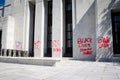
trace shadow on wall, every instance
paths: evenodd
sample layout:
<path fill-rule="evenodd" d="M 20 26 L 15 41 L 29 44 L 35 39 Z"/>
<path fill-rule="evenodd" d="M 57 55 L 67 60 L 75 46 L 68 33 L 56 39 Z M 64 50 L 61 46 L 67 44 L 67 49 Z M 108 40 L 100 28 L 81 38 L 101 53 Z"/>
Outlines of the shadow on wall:
<path fill-rule="evenodd" d="M 100 60 L 104 59 L 103 60 L 105 59 L 108 60 L 112 57 L 113 53 L 113 46 L 112 31 L 112 26 L 111 21 L 112 23 L 111 18 L 111 9 L 118 8 L 119 7 L 120 9 L 120 1 L 118 0 L 110 0 L 110 2 L 108 6 L 107 7 L 106 6 L 104 10 L 103 8 L 103 11 L 97 16 L 101 18 L 100 24 L 99 22 L 97 25 L 97 30 L 96 28 L 97 36 L 96 34 L 97 38 L 97 41 L 102 37 L 108 36 L 110 38 L 109 47 L 104 49 L 100 49 L 97 44 L 97 54 L 96 59 L 100 61 Z"/>
<path fill-rule="evenodd" d="M 95 60 L 96 54 L 96 45 L 95 44 L 96 40 L 95 35 L 96 37 L 96 31 L 95 27 L 96 23 L 95 16 L 95 2 L 96 1 L 92 2 L 88 9 L 86 10 L 85 15 L 84 13 L 81 19 L 77 21 L 76 26 L 74 29 L 73 34 L 74 40 L 73 38 L 74 45 L 73 50 L 74 48 L 74 52 L 76 53 L 74 56 L 75 58 L 83 60 Z M 85 54 L 81 51 L 80 50 L 81 48 L 86 48 L 84 47 L 79 48 L 81 47 L 78 47 L 78 46 L 77 42 L 78 38 L 91 38 L 92 40 L 92 44 L 91 42 L 89 47 L 92 48 L 92 53 L 90 54 Z M 79 15 L 78 13 L 77 15 Z M 81 12 L 82 14 L 82 11 Z"/>

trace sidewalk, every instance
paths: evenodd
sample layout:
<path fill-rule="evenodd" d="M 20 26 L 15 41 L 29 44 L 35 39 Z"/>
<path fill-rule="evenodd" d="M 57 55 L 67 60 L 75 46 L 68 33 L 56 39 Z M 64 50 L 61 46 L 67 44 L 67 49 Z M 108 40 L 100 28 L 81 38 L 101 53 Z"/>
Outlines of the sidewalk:
<path fill-rule="evenodd" d="M 62 60 L 61 62 L 57 63 L 57 65 L 52 67 L 44 66 L 29 65 L 19 64 L 4 63 L 0 63 L 0 80 L 120 80 L 120 65 L 107 62 L 91 62 L 83 61 L 67 60 Z"/>

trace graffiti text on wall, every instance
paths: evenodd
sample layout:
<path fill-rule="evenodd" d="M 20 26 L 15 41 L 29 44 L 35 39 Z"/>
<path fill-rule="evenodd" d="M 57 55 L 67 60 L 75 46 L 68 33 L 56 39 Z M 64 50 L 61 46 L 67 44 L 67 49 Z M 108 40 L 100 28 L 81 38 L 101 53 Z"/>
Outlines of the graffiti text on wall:
<path fill-rule="evenodd" d="M 98 48 L 108 48 L 109 47 L 110 37 L 106 36 L 107 37 L 101 37 L 98 41 Z"/>
<path fill-rule="evenodd" d="M 92 38 L 78 38 L 77 42 L 78 46 L 80 49 L 80 53 L 82 53 L 86 55 L 88 55 L 92 54 L 92 49 L 91 45 L 92 41 Z"/>
<path fill-rule="evenodd" d="M 22 42 L 18 41 L 16 41 L 15 46 L 16 44 L 16 49 L 21 50 L 22 48 Z"/>
<path fill-rule="evenodd" d="M 59 48 L 60 46 L 60 41 L 58 40 L 52 40 L 52 48 L 53 52 L 61 53 L 59 52 L 61 52 L 61 48 Z"/>
<path fill-rule="evenodd" d="M 37 49 L 40 47 L 40 41 L 38 40 L 36 41 L 34 41 L 34 48 Z"/>

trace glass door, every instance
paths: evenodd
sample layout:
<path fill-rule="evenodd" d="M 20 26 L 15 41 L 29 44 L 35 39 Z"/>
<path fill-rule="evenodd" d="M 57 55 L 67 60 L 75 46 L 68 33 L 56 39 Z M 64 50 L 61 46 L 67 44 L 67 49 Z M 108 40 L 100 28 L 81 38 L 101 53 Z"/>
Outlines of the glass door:
<path fill-rule="evenodd" d="M 113 37 L 113 42 L 114 54 L 120 54 L 120 12 L 118 13 L 112 13 L 112 23 Z"/>

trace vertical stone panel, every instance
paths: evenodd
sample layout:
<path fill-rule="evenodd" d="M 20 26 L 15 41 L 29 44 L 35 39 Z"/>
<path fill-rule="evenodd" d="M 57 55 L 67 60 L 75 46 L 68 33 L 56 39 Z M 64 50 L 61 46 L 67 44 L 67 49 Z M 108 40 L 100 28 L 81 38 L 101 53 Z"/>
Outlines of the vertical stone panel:
<path fill-rule="evenodd" d="M 52 57 L 58 57 L 58 58 L 62 57 L 62 53 L 63 41 L 63 25 L 62 18 L 63 20 L 62 7 L 62 0 L 53 0 L 53 15 L 52 30 Z"/>
<path fill-rule="evenodd" d="M 95 28 L 96 24 L 95 21 L 96 23 L 95 12 L 95 0 L 76 0 L 76 14 L 73 14 L 76 16 L 74 20 L 77 22 L 74 22 L 75 26 L 73 29 L 73 57 L 74 59 L 89 60 L 95 60 L 96 50 L 96 36 L 95 38 L 96 34 L 95 36 L 96 33 Z"/>
<path fill-rule="evenodd" d="M 112 57 L 113 53 L 113 42 L 112 27 L 111 14 L 111 10 L 114 9 L 120 9 L 120 1 L 118 0 L 97 0 L 97 10 L 96 8 L 97 12 L 97 23 L 96 30 L 97 40 L 96 38 L 97 42 L 97 51 L 96 60 L 108 60 Z M 104 41 L 107 40 L 107 42 Z"/>
<path fill-rule="evenodd" d="M 35 17 L 35 32 L 34 36 L 35 34 L 34 38 L 35 36 L 34 41 L 34 56 L 37 57 L 43 57 L 44 52 L 43 48 L 44 50 L 44 10 L 43 1 L 45 0 L 37 0 L 36 3 L 36 10 L 35 14 L 36 12 Z"/>

